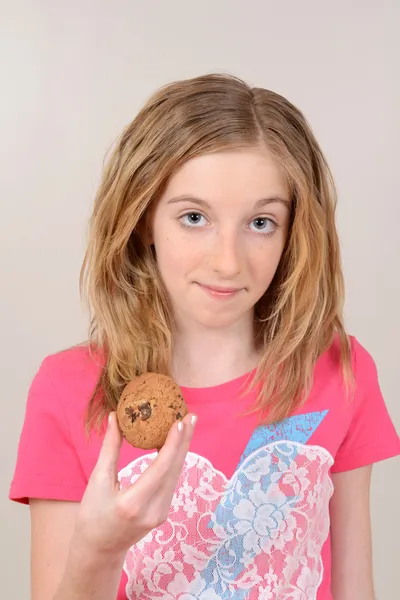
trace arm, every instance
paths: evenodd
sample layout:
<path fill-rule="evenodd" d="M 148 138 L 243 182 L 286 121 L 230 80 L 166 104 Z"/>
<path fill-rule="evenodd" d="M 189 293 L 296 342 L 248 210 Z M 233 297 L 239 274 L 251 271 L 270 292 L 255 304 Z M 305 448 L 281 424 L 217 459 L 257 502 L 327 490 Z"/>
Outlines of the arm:
<path fill-rule="evenodd" d="M 31 600 L 49 600 L 53 598 L 62 577 L 67 559 L 69 546 L 74 529 L 77 511 L 79 507 L 78 503 L 30 499 L 31 532 Z"/>
<path fill-rule="evenodd" d="M 333 474 L 332 477 L 335 490 L 330 504 L 331 524 L 332 558 L 332 592 L 334 600 L 375 600 L 373 585 L 371 529 L 370 518 L 370 495 L 371 465 L 349 471 Z"/>
<path fill-rule="evenodd" d="M 80 503 L 31 499 L 30 504 L 31 526 L 31 600 L 56 600 L 60 598 L 70 600 L 92 598 L 98 600 L 108 600 L 116 597 L 122 568 L 123 556 L 119 557 L 113 564 L 109 560 L 101 565 L 99 558 L 91 562 L 88 553 L 79 554 L 79 549 L 70 551 L 77 516 Z"/>
<path fill-rule="evenodd" d="M 136 543 L 167 518 L 175 489 L 189 447 L 195 421 L 190 414 L 172 426 L 166 442 L 153 462 L 131 486 L 121 490 L 118 483 L 117 470 L 122 438 L 114 413 L 112 413 L 98 459 L 80 503 L 43 500 L 31 500 L 32 532 L 32 600 L 111 600 L 116 597 L 125 555 L 131 545 Z"/>

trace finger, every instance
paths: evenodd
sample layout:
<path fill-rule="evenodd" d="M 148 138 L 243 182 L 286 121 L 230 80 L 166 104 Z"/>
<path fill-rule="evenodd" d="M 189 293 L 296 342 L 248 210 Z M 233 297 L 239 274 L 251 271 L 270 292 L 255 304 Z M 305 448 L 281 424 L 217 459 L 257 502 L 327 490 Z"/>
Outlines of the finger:
<path fill-rule="evenodd" d="M 95 468 L 96 471 L 100 471 L 108 474 L 112 478 L 114 483 L 117 480 L 118 462 L 120 451 L 123 439 L 117 421 L 115 412 L 110 412 L 107 429 Z"/>
<path fill-rule="evenodd" d="M 161 475 L 163 470 L 171 472 L 171 467 L 177 465 L 176 469 L 178 469 L 180 463 L 183 464 L 193 436 L 195 424 L 197 420 L 197 416 L 193 414 L 189 414 L 172 427 L 169 432 L 165 443 L 159 452 L 155 462 L 157 469 Z"/>
<path fill-rule="evenodd" d="M 144 472 L 133 486 L 135 489 L 135 494 L 141 492 L 150 495 L 155 491 L 173 495 L 178 480 L 191 442 L 197 417 L 192 414 L 188 414 L 183 420 L 176 423 L 172 426 L 169 432 L 165 443 L 152 463 Z"/>
<path fill-rule="evenodd" d="M 193 414 L 188 414 L 180 423 L 183 429 L 179 431 L 178 425 L 170 430 L 166 442 L 160 451 L 156 461 L 156 466 L 160 480 L 160 486 L 166 495 L 172 497 L 175 491 L 191 442 L 197 420 L 197 416 Z"/>

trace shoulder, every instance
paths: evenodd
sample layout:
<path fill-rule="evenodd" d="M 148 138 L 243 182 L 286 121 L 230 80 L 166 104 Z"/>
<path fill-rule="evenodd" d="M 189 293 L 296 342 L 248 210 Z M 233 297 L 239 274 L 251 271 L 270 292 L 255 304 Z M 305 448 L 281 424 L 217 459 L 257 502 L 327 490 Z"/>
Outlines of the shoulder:
<path fill-rule="evenodd" d="M 349 334 L 348 339 L 349 339 L 351 368 L 353 373 L 353 377 L 356 385 L 371 377 L 376 377 L 376 367 L 375 362 L 372 356 L 369 352 L 360 342 L 355 336 Z M 330 346 L 321 356 L 318 362 L 320 367 L 326 371 L 330 371 L 332 375 L 341 375 L 342 369 L 341 354 L 341 342 L 338 335 L 334 339 Z"/>
<path fill-rule="evenodd" d="M 104 359 L 101 353 L 91 351 L 87 343 L 82 343 L 44 357 L 36 374 L 32 385 L 36 387 L 40 387 L 44 385 L 51 388 L 63 404 L 67 406 L 72 404 L 87 403 L 95 388 L 100 377 L 104 363 Z"/>
<path fill-rule="evenodd" d="M 98 374 L 101 370 L 104 364 L 104 360 L 102 355 L 99 351 L 95 352 L 90 350 L 88 343 L 81 343 L 68 348 L 49 355 L 42 360 L 41 367 L 48 375 L 57 379 L 84 374 Z"/>
<path fill-rule="evenodd" d="M 339 340 L 335 339 L 332 345 L 323 355 L 317 369 L 319 381 L 327 381 L 334 382 L 335 398 L 336 404 L 341 398 L 346 408 L 350 408 L 354 417 L 358 416 L 361 412 L 372 415 L 374 412 L 383 414 L 387 409 L 380 387 L 377 367 L 374 359 L 370 353 L 355 336 L 349 335 L 350 347 L 350 371 L 347 378 L 342 366 Z"/>
<path fill-rule="evenodd" d="M 370 353 L 359 341 L 356 337 L 350 336 L 351 347 L 352 363 L 354 374 L 356 381 L 371 376 L 376 376 L 376 364 L 374 359 Z"/>
<path fill-rule="evenodd" d="M 91 469 L 98 453 L 99 443 L 91 445 L 86 437 L 85 430 L 86 409 L 101 374 L 101 359 L 89 351 L 88 345 L 81 344 L 47 356 L 42 361 L 30 385 L 26 405 L 25 416 L 19 443 L 16 468 L 10 494 L 10 498 L 25 502 L 30 498 L 42 498 L 73 501 L 80 501 L 87 482 L 87 477 L 84 467 Z"/>

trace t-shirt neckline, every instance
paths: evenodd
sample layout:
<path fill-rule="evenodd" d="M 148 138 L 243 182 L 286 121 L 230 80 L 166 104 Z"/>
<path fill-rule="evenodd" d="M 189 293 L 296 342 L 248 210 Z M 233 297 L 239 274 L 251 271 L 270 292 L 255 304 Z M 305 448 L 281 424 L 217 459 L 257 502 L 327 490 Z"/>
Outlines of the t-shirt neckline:
<path fill-rule="evenodd" d="M 231 380 L 213 386 L 201 387 L 179 386 L 183 394 L 192 397 L 198 397 L 200 396 L 204 399 L 211 397 L 215 400 L 219 397 L 226 397 L 227 394 L 240 394 L 245 387 L 246 384 L 251 382 L 257 371 L 257 367 L 248 372 Z"/>

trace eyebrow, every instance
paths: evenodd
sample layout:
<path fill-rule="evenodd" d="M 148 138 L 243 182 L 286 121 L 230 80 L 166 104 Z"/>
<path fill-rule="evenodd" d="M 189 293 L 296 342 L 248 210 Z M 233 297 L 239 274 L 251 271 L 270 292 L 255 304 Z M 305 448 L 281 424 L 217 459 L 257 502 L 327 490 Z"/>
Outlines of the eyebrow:
<path fill-rule="evenodd" d="M 190 195 L 179 195 L 181 196 L 174 197 L 168 200 L 167 204 L 173 204 L 183 202 L 191 202 L 200 206 L 204 208 L 211 208 L 211 206 L 206 200 Z M 283 198 L 279 196 L 272 196 L 270 197 L 262 198 L 256 201 L 254 205 L 254 209 L 258 209 L 272 203 L 279 203 L 284 205 L 289 208 L 291 206 L 291 202 L 287 198 Z"/>

